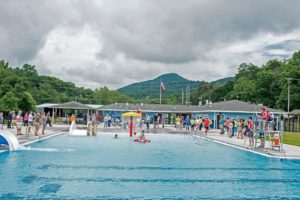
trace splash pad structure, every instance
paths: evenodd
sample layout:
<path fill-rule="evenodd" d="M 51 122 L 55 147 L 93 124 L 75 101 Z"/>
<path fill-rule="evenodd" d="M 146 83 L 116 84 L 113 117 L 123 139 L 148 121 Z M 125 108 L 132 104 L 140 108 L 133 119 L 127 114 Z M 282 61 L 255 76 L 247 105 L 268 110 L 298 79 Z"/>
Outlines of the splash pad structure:
<path fill-rule="evenodd" d="M 73 121 L 71 124 L 68 134 L 72 136 L 87 136 L 87 129 L 78 129 L 76 123 Z"/>
<path fill-rule="evenodd" d="M 0 135 L 0 145 L 5 147 L 11 151 L 17 150 L 19 149 L 21 145 L 20 145 L 16 136 L 12 133 L 1 132 Z"/>
<path fill-rule="evenodd" d="M 126 112 L 128 113 L 123 113 L 122 116 L 122 118 L 126 119 L 124 121 L 129 118 L 129 126 L 130 132 L 130 136 L 131 138 L 133 134 L 134 122 L 133 124 L 134 119 L 142 118 L 141 117 L 141 112 Z"/>

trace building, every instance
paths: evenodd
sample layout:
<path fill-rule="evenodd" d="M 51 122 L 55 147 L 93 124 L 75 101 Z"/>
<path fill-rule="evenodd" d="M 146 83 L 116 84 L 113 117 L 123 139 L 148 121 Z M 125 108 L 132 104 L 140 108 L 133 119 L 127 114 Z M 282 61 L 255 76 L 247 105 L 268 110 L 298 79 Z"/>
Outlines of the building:
<path fill-rule="evenodd" d="M 177 115 L 189 116 L 194 117 L 202 116 L 203 117 L 208 116 L 212 121 L 212 127 L 215 128 L 219 127 L 219 121 L 222 116 L 226 118 L 237 118 L 235 119 L 243 118 L 247 118 L 251 115 L 255 120 L 260 112 L 262 106 L 260 105 L 245 102 L 236 100 L 232 100 L 230 101 L 226 101 L 214 103 L 211 103 L 199 106 L 191 106 L 156 104 L 137 104 L 121 103 L 117 103 L 100 107 L 98 110 L 102 111 L 103 116 L 107 114 L 116 117 L 120 117 L 123 112 L 132 111 L 136 111 L 137 109 L 141 109 L 143 116 L 148 115 L 152 118 L 155 115 L 159 116 L 163 119 L 163 123 L 168 124 L 172 123 L 172 118 Z M 275 118 L 279 121 L 279 116 L 285 112 L 283 111 L 270 108 L 267 108 L 268 111 L 273 114 Z"/>

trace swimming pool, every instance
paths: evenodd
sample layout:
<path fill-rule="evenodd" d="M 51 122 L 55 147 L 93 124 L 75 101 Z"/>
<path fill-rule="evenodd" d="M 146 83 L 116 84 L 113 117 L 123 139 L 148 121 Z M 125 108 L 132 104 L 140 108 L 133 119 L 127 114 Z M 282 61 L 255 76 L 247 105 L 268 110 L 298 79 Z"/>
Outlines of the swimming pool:
<path fill-rule="evenodd" d="M 272 159 L 190 136 L 178 135 L 148 135 L 152 142 L 148 144 L 140 144 L 129 141 L 127 134 L 121 135 L 119 139 L 113 139 L 113 135 L 105 133 L 94 137 L 70 137 L 66 135 L 57 136 L 31 145 L 33 149 L 29 151 L 20 151 L 0 154 L 0 170 L 1 176 L 0 199 L 16 199 L 20 198 L 35 199 L 242 199 L 267 199 L 300 198 L 300 161 Z"/>

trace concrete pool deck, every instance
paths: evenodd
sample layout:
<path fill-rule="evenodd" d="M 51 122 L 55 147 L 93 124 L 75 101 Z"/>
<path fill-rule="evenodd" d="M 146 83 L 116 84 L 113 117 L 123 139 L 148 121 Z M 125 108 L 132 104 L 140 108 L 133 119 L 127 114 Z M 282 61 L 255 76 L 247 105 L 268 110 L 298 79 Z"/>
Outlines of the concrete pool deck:
<path fill-rule="evenodd" d="M 22 135 L 16 135 L 16 136 L 18 140 L 19 144 L 23 145 L 27 145 L 35 142 L 43 140 L 59 135 L 68 130 L 66 126 L 62 126 L 64 127 L 47 127 L 46 132 L 45 130 L 46 135 L 44 136 L 41 135 L 41 130 L 40 128 L 39 135 L 41 136 L 34 136 L 34 127 L 31 131 L 31 133 L 26 135 L 26 130 L 24 126 L 22 129 Z M 16 128 L 12 128 L 10 129 L 4 128 L 4 129 L 0 131 L 5 133 L 12 134 L 16 134 Z M 0 153 L 1 153 L 7 150 L 8 149 L 0 149 Z"/>
<path fill-rule="evenodd" d="M 300 147 L 298 146 L 283 144 L 283 151 L 280 152 L 279 149 L 271 149 L 271 142 L 267 141 L 265 141 L 265 148 L 261 148 L 261 147 L 254 148 L 253 146 L 249 146 L 249 140 L 240 139 L 236 138 L 237 137 L 230 138 L 225 134 L 219 134 L 220 130 L 216 129 L 213 129 L 209 130 L 208 135 L 204 135 L 204 130 L 200 131 L 187 131 L 183 130 L 181 131 L 177 131 L 178 133 L 183 132 L 181 133 L 189 134 L 201 137 L 201 138 L 225 145 L 244 150 L 248 151 L 265 156 L 283 159 L 295 159 L 300 160 Z M 171 127 L 169 127 L 165 129 L 170 129 L 174 131 L 175 129 Z"/>
<path fill-rule="evenodd" d="M 252 152 L 256 153 L 270 157 L 282 158 L 289 159 L 300 159 L 300 147 L 292 145 L 284 144 L 283 145 L 283 151 L 280 152 L 278 148 L 274 149 L 273 150 L 271 146 L 272 146 L 270 141 L 265 141 L 265 148 L 261 148 L 261 147 L 254 148 L 253 146 L 249 146 L 249 140 L 247 139 L 245 144 L 245 139 L 239 139 L 235 137 L 234 138 L 230 138 L 226 135 L 220 135 L 219 132 L 213 131 L 215 132 L 211 131 L 208 136 L 203 136 L 205 137 L 212 140 L 222 143 L 226 145 L 231 145 L 231 146 L 251 151 Z"/>

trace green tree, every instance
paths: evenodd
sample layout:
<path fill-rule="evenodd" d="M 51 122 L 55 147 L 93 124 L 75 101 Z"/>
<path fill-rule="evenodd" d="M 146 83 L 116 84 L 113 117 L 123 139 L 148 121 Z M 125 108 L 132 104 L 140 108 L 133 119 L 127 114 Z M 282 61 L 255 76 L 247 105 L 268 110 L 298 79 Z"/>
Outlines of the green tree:
<path fill-rule="evenodd" d="M 21 99 L 19 100 L 18 105 L 19 109 L 25 112 L 34 111 L 35 109 L 36 103 L 32 96 L 29 92 L 24 92 Z"/>
<path fill-rule="evenodd" d="M 300 109 L 300 80 L 295 80 L 300 78 L 300 51 L 294 53 L 293 57 L 289 60 L 283 64 L 282 64 L 280 76 L 280 94 L 277 100 L 276 104 L 278 108 L 282 108 L 286 110 L 287 110 L 288 89 L 288 83 L 286 79 L 286 78 L 290 78 L 294 79 L 290 83 L 290 110 L 296 109 Z"/>
<path fill-rule="evenodd" d="M 7 112 L 12 111 L 17 111 L 18 109 L 18 103 L 19 99 L 11 92 L 7 92 L 0 100 L 0 110 Z"/>
<path fill-rule="evenodd" d="M 255 91 L 256 87 L 255 81 L 247 79 L 248 78 L 243 77 L 239 79 L 238 79 L 234 85 L 234 92 L 237 98 L 238 99 L 244 101 L 248 101 L 255 102 L 256 90 Z"/>

